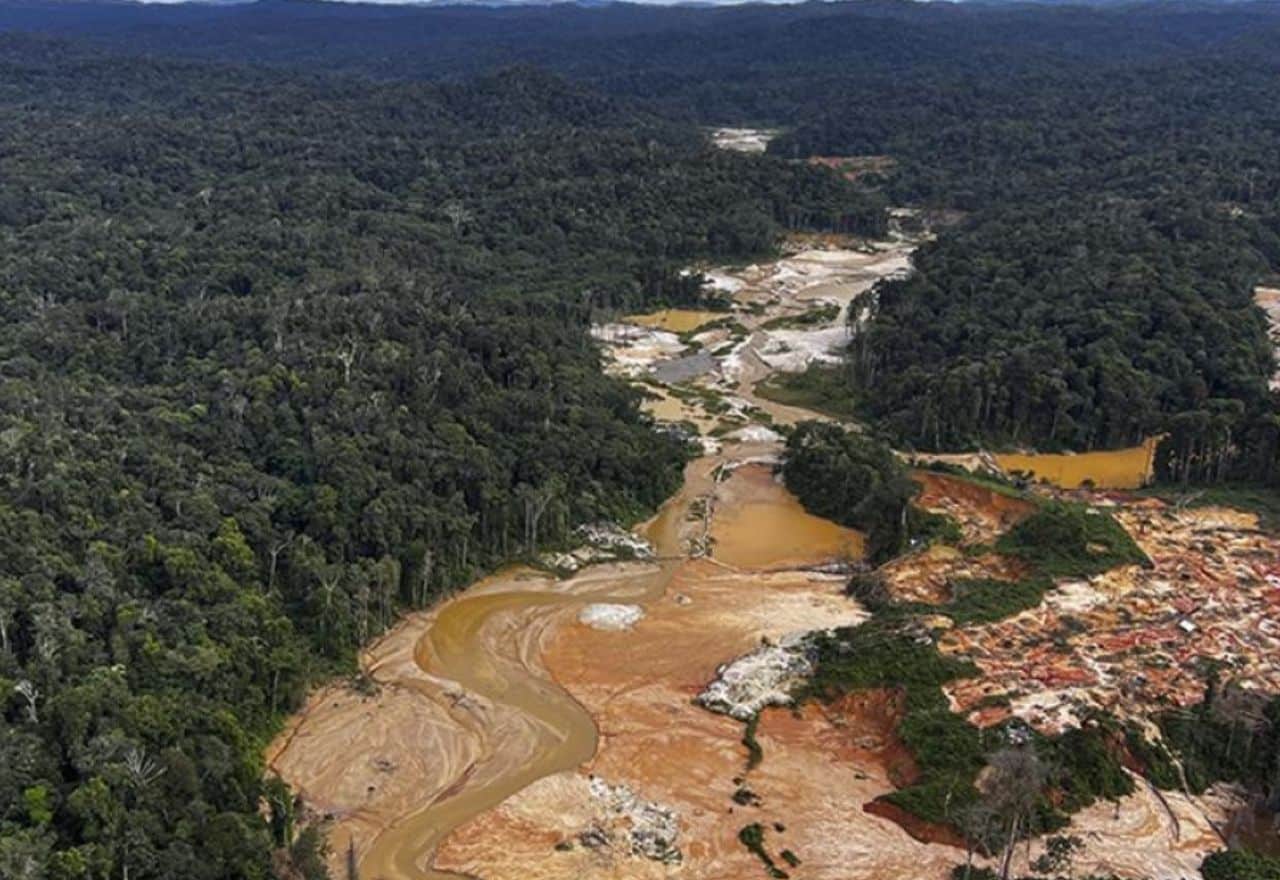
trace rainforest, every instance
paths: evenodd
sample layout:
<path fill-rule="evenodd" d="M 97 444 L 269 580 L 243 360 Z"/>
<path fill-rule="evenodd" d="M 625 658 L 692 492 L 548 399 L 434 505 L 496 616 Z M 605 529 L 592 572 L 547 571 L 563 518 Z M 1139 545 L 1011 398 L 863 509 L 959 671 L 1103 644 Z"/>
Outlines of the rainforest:
<path fill-rule="evenodd" d="M 0 879 L 9 880 L 560 878 L 1204 877 L 1237 880 L 1280 876 L 1280 635 L 1274 628 L 1280 557 L 1280 9 L 1274 3 L 930 4 L 891 0 L 768 6 L 388 6 L 284 0 L 205 5 L 0 0 L 0 678 Z"/>

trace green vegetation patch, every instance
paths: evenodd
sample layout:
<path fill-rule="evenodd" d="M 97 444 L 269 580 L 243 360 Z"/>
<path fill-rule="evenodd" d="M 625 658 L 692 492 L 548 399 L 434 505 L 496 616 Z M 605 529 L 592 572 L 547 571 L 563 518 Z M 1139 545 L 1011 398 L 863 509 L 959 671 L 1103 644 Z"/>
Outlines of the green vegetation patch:
<path fill-rule="evenodd" d="M 894 607 L 908 612 L 941 614 L 951 618 L 958 625 L 990 623 L 1007 618 L 1039 605 L 1045 594 L 1054 587 L 1052 580 L 1042 576 L 1034 576 L 1017 581 L 1006 581 L 994 579 L 958 579 L 951 582 L 952 600 L 942 605 L 930 605 L 923 603 L 903 603 Z"/>
<path fill-rule="evenodd" d="M 918 491 L 905 467 L 884 443 L 828 423 L 806 422 L 797 426 L 788 437 L 783 475 L 787 486 L 810 512 L 865 533 L 868 557 L 874 563 L 882 562 L 901 551 L 909 540 L 909 502 Z"/>
<path fill-rule="evenodd" d="M 1280 880 L 1280 858 L 1264 855 L 1242 850 L 1230 850 L 1213 853 L 1202 862 L 1201 871 L 1204 880 Z"/>
<path fill-rule="evenodd" d="M 1046 801 L 1041 807 L 1044 813 L 1040 824 L 1051 830 L 1065 824 L 1065 817 L 1101 799 L 1115 800 L 1131 794 L 1134 789 L 1132 778 L 1125 771 L 1120 759 L 1125 752 L 1126 736 L 1133 733 L 1123 729 L 1111 718 L 1099 715 L 1087 719 L 1085 727 L 1068 729 L 1054 738 L 1034 735 L 1036 752 L 1050 769 L 1050 784 L 1054 793 L 1054 802 L 1051 808 Z"/>
<path fill-rule="evenodd" d="M 853 421 L 856 417 L 856 406 L 851 398 L 844 368 L 837 366 L 825 366 L 814 364 L 802 373 L 776 373 L 755 386 L 754 391 L 759 397 L 784 405 L 804 408 L 840 421 Z"/>
<path fill-rule="evenodd" d="M 1163 790 L 1173 790 L 1180 789 L 1182 784 L 1177 764 L 1164 743 L 1149 740 L 1136 729 L 1131 727 L 1126 730 L 1126 747 L 1129 753 L 1139 764 L 1143 774 L 1153 785 Z"/>
<path fill-rule="evenodd" d="M 897 732 L 913 755 L 922 775 L 918 783 L 888 795 L 887 800 L 928 821 L 952 823 L 959 807 L 973 802 L 977 796 L 973 783 L 985 760 L 984 733 L 951 711 L 941 686 L 956 678 L 978 674 L 973 664 L 940 655 L 928 634 L 908 621 L 874 619 L 859 627 L 843 629 L 815 638 L 817 660 L 814 675 L 796 697 L 829 700 L 858 689 L 899 689 L 905 694 L 905 715 Z"/>
<path fill-rule="evenodd" d="M 685 403 L 699 406 L 710 415 L 720 415 L 728 412 L 730 408 L 720 393 L 698 385 L 691 384 L 667 385 L 667 389 L 671 396 Z"/>
<path fill-rule="evenodd" d="M 764 843 L 765 829 L 760 823 L 753 823 L 742 828 L 738 835 L 739 840 L 746 848 L 760 859 L 764 866 L 768 876 L 777 880 L 786 880 L 790 876 L 779 867 L 765 849 Z"/>
<path fill-rule="evenodd" d="M 1059 502 L 1046 502 L 1036 513 L 1019 523 L 997 541 L 996 548 L 999 552 L 1027 561 L 1042 574 L 1053 577 L 1088 577 L 1121 565 L 1132 564 L 1150 565 L 1150 561 L 1124 529 L 1110 515 L 1084 505 Z"/>
<path fill-rule="evenodd" d="M 937 513 L 912 505 L 908 510 L 908 522 L 910 538 L 914 545 L 919 546 L 941 543 L 956 546 L 962 544 L 963 536 L 961 526 L 955 518 L 943 513 Z"/>
<path fill-rule="evenodd" d="M 1182 763 L 1188 787 L 1197 794 L 1218 781 L 1238 782 L 1263 791 L 1271 790 L 1280 773 L 1280 696 L 1265 701 L 1253 694 L 1237 689 L 1220 690 L 1212 679 L 1204 701 L 1191 708 L 1166 712 L 1156 718 L 1165 741 Z M 1181 788 L 1181 781 L 1174 774 L 1170 788 Z"/>
<path fill-rule="evenodd" d="M 923 820 L 959 829 L 987 850 L 1005 844 L 984 825 L 977 829 L 974 818 L 990 808 L 975 784 L 979 774 L 996 753 L 1025 748 L 1041 777 L 1027 794 L 1019 834 L 1051 832 L 1065 825 L 1070 814 L 1098 800 L 1120 798 L 1132 792 L 1132 780 L 1122 768 L 1135 742 L 1149 755 L 1159 749 L 1108 717 L 1098 716 L 1056 737 L 1044 737 L 1015 720 L 990 729 L 979 729 L 951 709 L 942 687 L 954 679 L 979 674 L 973 663 L 941 654 L 927 631 L 912 616 L 918 610 L 939 611 L 974 621 L 999 619 L 1005 609 L 1037 603 L 1050 581 L 1040 578 L 1021 583 L 969 582 L 951 609 L 897 605 L 884 606 L 868 624 L 815 637 L 816 669 L 807 685 L 796 693 L 797 699 L 832 700 L 848 692 L 866 689 L 896 689 L 904 694 L 904 713 L 896 732 L 914 759 L 920 776 L 914 783 L 884 796 L 884 800 Z"/>
<path fill-rule="evenodd" d="M 785 329 L 803 329 L 830 324 L 838 318 L 840 310 L 839 306 L 835 304 L 824 304 L 816 308 L 799 314 L 778 316 L 762 324 L 761 328 L 766 330 Z"/>
<path fill-rule="evenodd" d="M 748 751 L 747 770 L 750 771 L 759 765 L 763 758 L 763 750 L 756 737 L 759 721 L 759 714 L 757 713 L 746 723 L 741 741 Z"/>

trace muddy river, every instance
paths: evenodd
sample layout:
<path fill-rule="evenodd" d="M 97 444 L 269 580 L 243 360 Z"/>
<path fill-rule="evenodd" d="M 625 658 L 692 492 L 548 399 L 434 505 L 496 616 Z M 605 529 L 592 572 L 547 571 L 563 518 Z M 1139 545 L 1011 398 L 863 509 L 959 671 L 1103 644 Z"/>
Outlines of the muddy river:
<path fill-rule="evenodd" d="M 459 779 L 433 800 L 402 816 L 375 837 L 360 861 L 361 875 L 376 878 L 441 878 L 463 876 L 431 869 L 428 864 L 441 839 L 455 827 L 498 804 L 514 792 L 547 775 L 579 767 L 596 753 L 597 733 L 592 718 L 580 704 L 540 671 L 535 648 L 515 633 L 511 641 L 487 631 L 496 627 L 508 631 L 515 622 L 541 620 L 566 608 L 582 606 L 583 594 L 543 589 L 506 590 L 473 596 L 465 594 L 443 605 L 414 647 L 414 662 L 426 675 L 450 681 L 473 699 L 486 700 L 520 716 L 520 742 L 494 741 L 485 760 L 468 765 Z M 675 559 L 634 571 L 619 571 L 615 580 L 592 586 L 586 593 L 595 602 L 647 602 L 662 593 L 677 565 Z M 648 525 L 646 532 L 659 556 L 676 557 L 681 551 L 677 514 L 683 494 Z"/>

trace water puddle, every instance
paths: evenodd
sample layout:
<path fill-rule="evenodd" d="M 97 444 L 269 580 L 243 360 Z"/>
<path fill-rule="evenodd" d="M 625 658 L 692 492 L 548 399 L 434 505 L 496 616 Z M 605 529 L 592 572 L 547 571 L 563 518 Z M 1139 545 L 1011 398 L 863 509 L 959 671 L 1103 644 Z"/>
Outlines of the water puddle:
<path fill-rule="evenodd" d="M 1096 488 L 1117 489 L 1135 489 L 1147 484 L 1152 479 L 1155 451 L 1160 438 L 1152 437 L 1139 446 L 1124 449 L 1073 454 L 995 454 L 995 459 L 1001 468 L 1008 473 L 1029 472 L 1035 478 L 1065 489 L 1078 489 L 1087 482 Z"/>
<path fill-rule="evenodd" d="M 673 309 L 667 309 L 647 314 L 628 316 L 622 319 L 625 323 L 634 324 L 675 333 L 688 333 L 714 321 L 727 317 L 727 313 L 695 310 Z"/>
<path fill-rule="evenodd" d="M 800 567 L 835 561 L 860 559 L 865 555 L 863 534 L 807 513 L 799 501 L 776 480 L 769 465 L 751 464 L 738 468 L 719 489 L 711 530 L 713 558 L 735 567 L 753 569 Z"/>

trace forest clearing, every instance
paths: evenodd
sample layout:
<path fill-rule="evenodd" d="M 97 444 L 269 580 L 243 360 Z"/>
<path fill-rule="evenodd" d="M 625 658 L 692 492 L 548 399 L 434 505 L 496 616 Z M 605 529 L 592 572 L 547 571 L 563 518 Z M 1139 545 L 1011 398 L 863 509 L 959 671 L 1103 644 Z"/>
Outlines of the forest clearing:
<path fill-rule="evenodd" d="M 335 868 L 354 855 L 364 876 L 391 878 L 667 877 L 740 878 L 759 869 L 759 859 L 739 838 L 743 826 L 763 823 L 768 853 L 791 852 L 803 865 L 797 876 L 843 880 L 901 875 L 941 878 L 966 855 L 955 833 L 915 818 L 882 800 L 918 773 L 897 735 L 894 692 L 859 691 L 833 703 L 787 708 L 786 644 L 801 633 L 856 625 L 867 613 L 841 590 L 862 552 L 861 535 L 807 513 L 772 474 L 783 447 L 775 426 L 814 418 L 816 413 L 757 396 L 755 386 L 777 372 L 801 372 L 836 355 L 848 308 L 879 279 L 905 271 L 913 242 L 901 240 L 841 249 L 799 251 L 772 263 L 708 272 L 712 286 L 734 299 L 730 313 L 677 312 L 595 328 L 613 369 L 652 393 L 648 411 L 699 436 L 705 454 L 687 467 L 684 488 L 638 532 L 652 547 L 651 559 L 591 566 L 563 580 L 527 569 L 499 574 L 404 622 L 365 654 L 362 665 L 374 695 L 334 687 L 315 696 L 275 752 L 270 765 L 302 794 L 310 810 L 332 818 Z M 1242 639 L 1240 657 L 1259 686 L 1280 686 L 1280 653 L 1262 625 L 1255 636 L 1229 632 L 1240 615 L 1264 615 L 1280 592 L 1250 567 L 1280 548 L 1241 515 L 1187 509 L 1101 492 L 1108 483 L 1131 486 L 1149 469 L 1150 447 L 1096 455 L 1116 462 L 1100 470 L 1091 455 L 993 458 L 995 462 L 1064 484 L 1035 491 L 1108 506 L 1156 562 L 1154 569 L 1122 568 L 1085 581 L 1066 581 L 1029 611 L 989 625 L 956 625 L 945 617 L 956 578 L 1020 578 L 1026 568 L 997 552 L 973 557 L 942 545 L 902 556 L 881 570 L 897 598 L 939 606 L 940 651 L 975 661 L 982 674 L 947 686 L 950 703 L 979 727 L 1018 717 L 1050 734 L 1102 707 L 1136 719 L 1166 701 L 1193 703 L 1204 682 L 1158 671 L 1191 668 L 1190 654 L 1222 654 L 1224 639 Z M 1141 783 L 1116 805 L 1100 803 L 1075 815 L 1069 831 L 1088 840 L 1075 865 L 1128 877 L 1189 874 L 1222 841 L 1217 834 L 1239 802 L 1229 789 L 1155 795 Z M 921 469 L 919 506 L 952 517 L 970 543 L 996 542 L 1036 505 L 952 476 Z M 763 757 L 751 760 L 739 722 L 693 702 L 734 657 L 750 663 L 738 688 L 774 688 L 782 705 L 761 710 L 751 735 Z M 1067 614 L 1085 621 L 1082 631 L 1107 633 L 1103 656 L 1078 655 L 1088 641 L 1073 640 L 1062 655 L 1046 652 Z M 654 368 L 690 350 L 711 353 L 712 368 L 668 385 L 654 379 Z M 1168 612 L 1158 598 L 1171 580 L 1189 578 L 1210 592 L 1186 613 Z M 1126 660 L 1124 645 L 1161 642 L 1179 658 L 1171 668 L 1145 650 Z M 1232 537 L 1225 557 L 1206 557 L 1200 547 L 1206 528 Z M 1024 866 L 1041 845 L 1033 843 L 1015 857 Z M 1176 626 L 1182 618 L 1195 619 L 1194 634 Z M 1243 587 L 1246 568 L 1261 586 Z M 436 760 L 423 765 L 424 741 Z M 822 320 L 804 318 L 826 305 Z"/>

